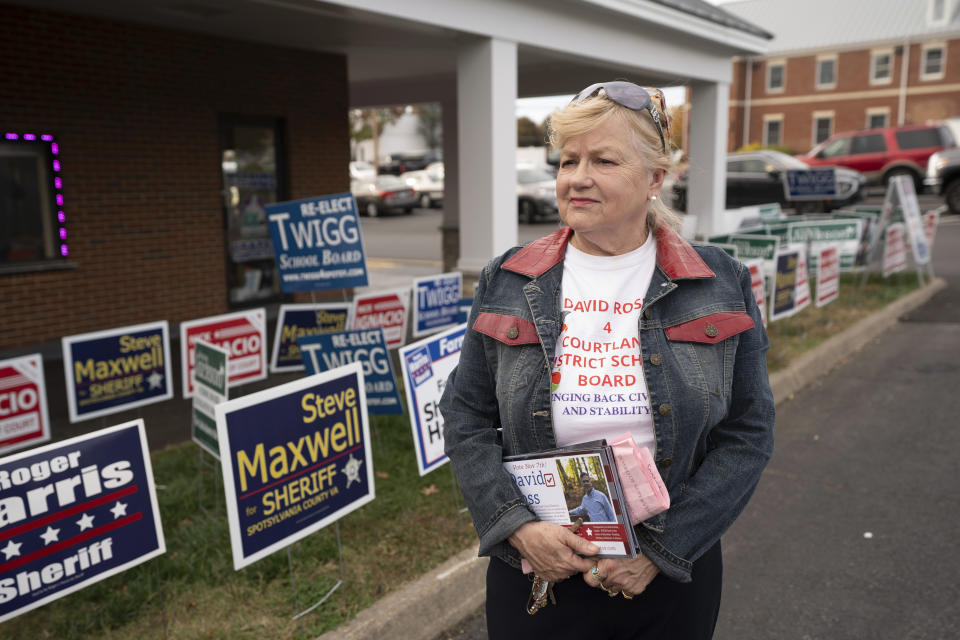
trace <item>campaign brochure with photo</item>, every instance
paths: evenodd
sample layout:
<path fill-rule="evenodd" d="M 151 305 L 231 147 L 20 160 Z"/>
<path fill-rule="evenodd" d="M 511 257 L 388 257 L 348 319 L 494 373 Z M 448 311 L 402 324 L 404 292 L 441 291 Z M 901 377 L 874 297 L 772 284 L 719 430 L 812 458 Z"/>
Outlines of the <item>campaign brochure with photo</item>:
<path fill-rule="evenodd" d="M 509 456 L 504 459 L 504 468 L 510 473 L 529 506 L 540 520 L 570 527 L 579 518 L 583 523 L 575 533 L 600 547 L 599 558 L 616 558 L 635 557 L 639 549 L 617 470 L 617 465 L 612 448 L 601 441 L 560 448 L 528 455 Z"/>

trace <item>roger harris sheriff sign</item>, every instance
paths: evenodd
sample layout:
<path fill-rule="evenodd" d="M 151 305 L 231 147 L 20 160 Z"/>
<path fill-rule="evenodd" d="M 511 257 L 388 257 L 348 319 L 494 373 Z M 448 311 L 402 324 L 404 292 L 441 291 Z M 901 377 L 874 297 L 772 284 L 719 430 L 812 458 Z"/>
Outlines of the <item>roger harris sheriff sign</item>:
<path fill-rule="evenodd" d="M 66 337 L 62 339 L 63 358 L 70 422 L 74 422 L 102 416 L 172 398 L 173 394 L 172 386 L 168 322 L 164 321 Z"/>
<path fill-rule="evenodd" d="M 364 382 L 361 363 L 357 362 L 216 405 L 216 416 L 234 566 L 238 570 L 324 527 L 374 499 L 375 493 Z"/>
<path fill-rule="evenodd" d="M 137 420 L 0 459 L 0 622 L 4 621 L 165 553 L 164 541 L 143 421 Z"/>

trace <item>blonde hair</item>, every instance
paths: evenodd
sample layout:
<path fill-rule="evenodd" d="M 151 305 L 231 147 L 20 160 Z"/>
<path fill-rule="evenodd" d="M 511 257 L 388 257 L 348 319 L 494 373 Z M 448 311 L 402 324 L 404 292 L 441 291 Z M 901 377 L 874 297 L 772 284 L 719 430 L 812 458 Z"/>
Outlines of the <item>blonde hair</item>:
<path fill-rule="evenodd" d="M 665 152 L 651 115 L 646 109 L 639 111 L 627 108 L 609 99 L 602 91 L 595 96 L 568 105 L 553 112 L 549 122 L 549 142 L 556 149 L 561 149 L 570 138 L 588 132 L 610 120 L 620 123 L 630 132 L 629 142 L 639 154 L 647 170 L 651 172 L 658 170 L 669 172 L 671 165 L 669 151 L 671 147 L 666 127 L 663 134 L 668 148 Z M 661 224 L 679 231 L 681 224 L 679 216 L 668 207 L 660 197 L 647 203 L 647 228 L 654 233 Z M 653 106 L 660 114 L 660 122 L 667 123 L 667 116 L 661 110 L 657 100 L 653 100 Z"/>

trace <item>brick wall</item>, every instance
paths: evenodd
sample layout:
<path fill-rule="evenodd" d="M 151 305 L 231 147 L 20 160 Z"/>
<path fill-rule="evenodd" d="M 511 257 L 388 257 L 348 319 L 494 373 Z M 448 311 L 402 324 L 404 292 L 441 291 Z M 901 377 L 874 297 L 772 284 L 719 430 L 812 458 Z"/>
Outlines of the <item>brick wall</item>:
<path fill-rule="evenodd" d="M 65 335 L 163 319 L 175 322 L 228 311 L 218 132 L 220 114 L 241 114 L 285 118 L 291 199 L 349 190 L 346 59 L 341 56 L 304 52 L 147 27 L 0 5 L 0 54 L 5 79 L 0 85 L 0 130 L 54 134 L 59 142 L 70 256 L 77 269 L 0 276 L 0 352 L 59 339 Z"/>

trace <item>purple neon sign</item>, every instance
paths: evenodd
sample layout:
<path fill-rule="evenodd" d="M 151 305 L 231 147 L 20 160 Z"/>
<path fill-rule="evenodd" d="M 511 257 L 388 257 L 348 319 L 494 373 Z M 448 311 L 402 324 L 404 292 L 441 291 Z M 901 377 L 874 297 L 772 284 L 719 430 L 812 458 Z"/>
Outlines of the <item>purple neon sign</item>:
<path fill-rule="evenodd" d="M 57 233 L 61 242 L 59 246 L 60 255 L 66 258 L 69 254 L 69 249 L 66 242 L 67 232 L 65 225 L 66 217 L 64 212 L 63 182 L 60 175 L 61 169 L 61 164 L 59 159 L 55 157 L 52 162 L 52 167 L 55 174 L 52 182 L 54 187 L 57 210 L 57 221 L 59 225 Z M 21 141 L 34 144 L 38 141 L 49 144 L 50 153 L 54 156 L 59 156 L 59 147 L 53 135 L 49 134 L 37 135 L 33 133 L 26 133 L 6 132 L 3 137 L 9 141 Z"/>

